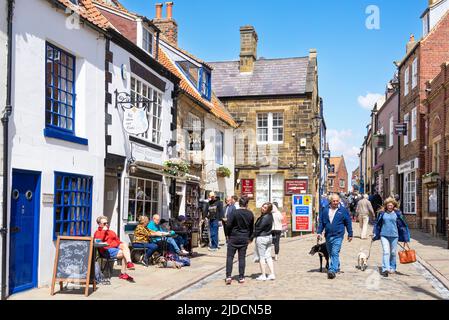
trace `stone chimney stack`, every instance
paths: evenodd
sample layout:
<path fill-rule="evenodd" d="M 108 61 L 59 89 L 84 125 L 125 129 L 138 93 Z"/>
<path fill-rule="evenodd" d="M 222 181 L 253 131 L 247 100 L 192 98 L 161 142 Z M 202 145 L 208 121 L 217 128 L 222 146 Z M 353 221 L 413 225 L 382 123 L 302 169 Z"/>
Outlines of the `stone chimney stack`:
<path fill-rule="evenodd" d="M 410 39 L 408 43 L 407 44 L 406 49 L 406 53 L 408 54 L 414 46 L 416 43 L 414 35 L 412 34 L 410 37 Z"/>
<path fill-rule="evenodd" d="M 178 45 L 178 27 L 177 23 L 173 18 L 173 2 L 167 2 L 165 3 L 167 10 L 167 14 L 166 18 L 162 18 L 162 10 L 163 4 L 159 3 L 156 4 L 156 16 L 153 22 L 161 31 L 164 40 L 165 40 L 170 44 L 177 47 Z"/>
<path fill-rule="evenodd" d="M 253 26 L 244 26 L 240 28 L 241 43 L 240 62 L 240 72 L 252 72 L 254 69 L 254 64 L 257 59 L 257 50 L 258 36 Z"/>

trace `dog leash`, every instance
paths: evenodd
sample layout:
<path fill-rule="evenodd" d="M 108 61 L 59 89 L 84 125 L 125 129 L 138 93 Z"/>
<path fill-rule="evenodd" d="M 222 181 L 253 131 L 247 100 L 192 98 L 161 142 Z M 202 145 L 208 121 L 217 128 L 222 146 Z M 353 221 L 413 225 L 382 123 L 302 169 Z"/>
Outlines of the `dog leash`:
<path fill-rule="evenodd" d="M 370 243 L 369 253 L 367 259 L 367 263 L 369 259 L 371 254 L 371 249 L 374 241 L 371 239 L 371 245 Z"/>

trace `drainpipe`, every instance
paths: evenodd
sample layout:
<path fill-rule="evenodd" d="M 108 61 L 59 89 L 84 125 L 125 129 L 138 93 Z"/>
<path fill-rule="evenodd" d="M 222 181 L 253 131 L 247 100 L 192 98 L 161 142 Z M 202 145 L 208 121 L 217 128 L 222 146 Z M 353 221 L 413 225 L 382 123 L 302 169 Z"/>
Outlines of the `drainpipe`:
<path fill-rule="evenodd" d="M 6 292 L 7 284 L 6 286 L 7 250 L 7 235 L 8 231 L 7 228 L 8 222 L 7 217 L 8 209 L 8 179 L 9 169 L 8 162 L 9 156 L 8 149 L 9 151 L 8 136 L 8 128 L 9 118 L 12 112 L 11 98 L 12 94 L 12 90 L 11 86 L 12 82 L 12 26 L 13 18 L 14 0 L 8 0 L 8 15 L 7 19 L 8 27 L 8 38 L 7 69 L 7 82 L 6 87 L 7 91 L 6 98 L 6 104 L 1 121 L 3 126 L 3 201 L 2 224 L 0 231 L 2 239 L 2 246 L 1 287 L 1 300 L 5 300 L 7 295 Z"/>

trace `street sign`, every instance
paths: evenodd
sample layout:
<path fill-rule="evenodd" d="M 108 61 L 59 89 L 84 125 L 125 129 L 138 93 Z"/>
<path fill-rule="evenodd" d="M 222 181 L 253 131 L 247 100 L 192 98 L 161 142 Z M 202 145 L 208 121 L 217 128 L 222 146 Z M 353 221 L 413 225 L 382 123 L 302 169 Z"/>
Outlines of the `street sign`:
<path fill-rule="evenodd" d="M 292 232 L 312 232 L 313 215 L 312 206 L 312 201 L 313 197 L 310 195 L 292 195 Z"/>
<path fill-rule="evenodd" d="M 293 179 L 286 179 L 285 182 L 285 196 L 288 196 L 298 194 L 307 194 L 308 182 L 307 180 Z"/>
<path fill-rule="evenodd" d="M 394 131 L 395 135 L 399 135 L 406 136 L 407 134 L 407 123 L 399 123 L 394 125 Z"/>

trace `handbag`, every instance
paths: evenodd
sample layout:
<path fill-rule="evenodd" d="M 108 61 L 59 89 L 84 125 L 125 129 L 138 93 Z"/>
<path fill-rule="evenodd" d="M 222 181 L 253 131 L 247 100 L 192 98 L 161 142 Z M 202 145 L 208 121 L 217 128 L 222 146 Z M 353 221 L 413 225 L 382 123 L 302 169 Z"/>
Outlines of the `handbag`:
<path fill-rule="evenodd" d="M 416 251 L 411 249 L 410 248 L 408 244 L 409 243 L 404 243 L 404 250 L 399 252 L 398 251 L 399 259 L 401 264 L 408 264 L 413 263 L 417 261 L 416 256 Z"/>

